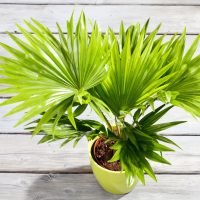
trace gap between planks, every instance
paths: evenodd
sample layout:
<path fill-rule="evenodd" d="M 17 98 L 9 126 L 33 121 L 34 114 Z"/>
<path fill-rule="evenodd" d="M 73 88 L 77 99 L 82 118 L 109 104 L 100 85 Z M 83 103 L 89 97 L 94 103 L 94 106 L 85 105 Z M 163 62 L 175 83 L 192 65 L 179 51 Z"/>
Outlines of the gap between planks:
<path fill-rule="evenodd" d="M 57 170 L 53 170 L 49 171 L 0 171 L 0 174 L 38 174 L 53 175 L 66 174 L 66 175 L 71 174 L 75 175 L 78 174 L 92 174 L 94 173 L 90 170 L 89 172 L 89 170 L 84 172 L 84 171 L 77 172 L 71 171 L 73 172 L 68 171 L 70 172 L 65 172 Z M 155 174 L 160 175 L 178 175 L 176 176 L 181 175 L 179 176 L 184 175 L 200 175 L 200 172 L 193 172 L 189 173 L 185 172 L 155 172 Z M 144 174 L 148 175 L 147 174 L 146 171 Z"/>
<path fill-rule="evenodd" d="M 172 36 L 176 34 L 178 36 L 182 34 L 182 33 L 179 32 L 175 33 L 167 33 L 167 34 L 164 32 L 161 32 L 157 33 L 157 36 L 161 36 L 164 35 L 168 36 Z M 20 32 L 16 31 L 11 32 L 13 31 L 4 32 L 4 31 L 1 32 L 0 30 L 0 35 L 8 35 L 8 32 L 12 34 L 19 35 L 24 35 Z M 198 33 L 191 33 L 189 32 L 185 35 L 188 36 L 197 36 L 200 34 Z M 58 32 L 53 32 L 52 30 L 52 34 L 58 35 Z M 119 35 L 119 33 L 114 31 L 115 34 L 118 35 Z M 152 32 L 147 32 L 147 37 L 150 33 Z M 63 31 L 64 34 L 67 34 L 67 32 Z M 102 31 L 103 34 L 105 34 L 105 31 Z M 88 31 L 89 34 L 92 34 L 90 33 L 92 32 Z M 28 32 L 32 34 L 34 33 L 32 32 Z"/>
<path fill-rule="evenodd" d="M 153 5 L 166 6 L 179 6 L 177 5 L 186 6 L 199 6 L 200 4 L 198 0 L 189 0 L 191 1 L 185 0 L 164 0 L 166 1 L 158 0 L 67 0 L 69 1 L 63 0 L 1 0 L 0 4 L 23 5 L 98 5 L 96 6 L 103 5 L 146 5 L 155 6 Z"/>
<path fill-rule="evenodd" d="M 187 4 L 179 3 L 181 4 L 175 3 L 176 4 L 171 3 L 167 3 L 163 4 L 159 3 L 128 3 L 101 3 L 103 4 L 97 3 L 71 3 L 73 2 L 65 3 L 34 3 L 16 3 L 12 2 L 8 3 L 4 2 L 0 2 L 0 5 L 26 5 L 30 6 L 37 5 L 73 5 L 77 6 L 75 5 L 93 6 L 119 6 L 126 5 L 124 6 L 128 5 L 143 6 L 161 6 L 165 7 L 176 6 L 192 6 L 197 7 L 195 6 L 200 6 L 200 4 L 190 3 L 192 4 Z"/>

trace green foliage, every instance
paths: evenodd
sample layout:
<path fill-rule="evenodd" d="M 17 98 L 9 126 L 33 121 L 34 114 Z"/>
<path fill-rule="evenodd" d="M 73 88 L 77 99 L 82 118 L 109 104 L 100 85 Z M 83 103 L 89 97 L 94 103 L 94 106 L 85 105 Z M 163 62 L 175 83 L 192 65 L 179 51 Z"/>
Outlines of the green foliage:
<path fill-rule="evenodd" d="M 163 157 L 162 152 L 175 151 L 170 147 L 166 146 L 164 143 L 175 146 L 180 148 L 178 145 L 169 139 L 159 134 L 159 132 L 174 126 L 186 122 L 184 121 L 180 121 L 157 124 L 156 122 L 172 108 L 172 105 L 165 108 L 165 104 L 152 111 L 143 116 L 138 117 L 136 122 L 133 117 L 132 123 L 125 122 L 121 125 L 120 130 L 121 130 L 120 135 L 116 135 L 115 131 L 107 129 L 104 125 L 97 121 L 93 120 L 81 120 L 75 117 L 76 129 L 74 128 L 69 119 L 68 115 L 63 115 L 60 119 L 52 135 L 52 128 L 54 124 L 55 119 L 53 118 L 47 123 L 42 125 L 40 133 L 44 135 L 39 143 L 50 142 L 61 140 L 61 147 L 65 145 L 69 142 L 73 140 L 75 146 L 82 137 L 86 136 L 88 140 L 94 139 L 98 136 L 102 136 L 107 138 L 109 142 L 109 140 L 114 140 L 115 144 L 111 147 L 115 152 L 112 158 L 109 162 L 113 162 L 119 160 L 121 164 L 122 169 L 125 170 L 127 176 L 127 180 L 130 181 L 132 176 L 133 177 L 137 176 L 144 185 L 145 183 L 144 175 L 145 171 L 152 179 L 156 180 L 156 177 L 152 168 L 149 162 L 150 161 L 158 162 L 164 164 L 171 164 Z M 35 129 L 35 125 L 26 129 L 31 130 L 31 131 Z M 32 124 L 37 124 L 39 120 L 35 120 Z M 141 111 L 139 108 L 135 113 Z"/>
<path fill-rule="evenodd" d="M 165 137 L 160 135 L 159 132 L 179 124 L 184 123 L 184 121 L 180 121 L 164 123 L 160 124 L 155 124 L 164 114 L 173 107 L 170 106 L 164 109 L 164 105 L 159 107 L 154 111 L 150 112 L 143 117 L 139 117 L 137 121 L 133 121 L 133 125 L 126 122 L 125 121 L 121 129 L 122 133 L 120 138 L 114 139 L 116 142 L 112 148 L 116 151 L 111 161 L 120 160 L 122 168 L 126 173 L 129 181 L 131 177 L 137 176 L 143 184 L 145 184 L 144 175 L 145 171 L 151 178 L 156 179 L 154 172 L 150 165 L 149 160 L 165 164 L 170 164 L 163 156 L 161 152 L 175 151 L 170 147 L 166 146 L 165 143 L 179 147 L 176 143 Z"/>
<path fill-rule="evenodd" d="M 159 29 L 160 25 L 151 33 L 147 37 L 146 35 L 148 24 L 148 20 L 141 30 L 138 24 L 130 26 L 125 32 L 123 23 L 121 24 L 120 33 L 120 40 L 117 39 L 112 30 L 109 30 L 111 37 L 114 42 L 113 48 L 111 50 L 111 56 L 109 64 L 109 74 L 103 82 L 95 88 L 95 92 L 98 98 L 104 101 L 109 108 L 118 118 L 122 118 L 134 109 L 140 107 L 147 102 L 153 106 L 153 102 L 158 99 L 166 103 L 170 102 L 172 104 L 181 107 L 195 116 L 200 116 L 199 104 L 200 100 L 200 94 L 199 90 L 200 86 L 200 72 L 199 67 L 200 63 L 200 59 L 199 55 L 193 58 L 193 56 L 197 49 L 200 36 L 197 37 L 184 56 L 185 44 L 185 31 L 178 37 L 173 36 L 169 41 L 163 42 L 164 36 L 161 36 L 156 39 L 156 34 Z"/>
<path fill-rule="evenodd" d="M 102 99 L 115 115 L 120 118 L 130 112 L 134 108 L 138 107 L 152 97 L 155 98 L 157 93 L 168 86 L 167 81 L 175 75 L 172 73 L 165 75 L 168 70 L 173 66 L 174 60 L 166 64 L 164 62 L 167 58 L 168 52 L 164 48 L 167 44 L 161 44 L 161 38 L 159 42 L 155 39 L 159 26 L 148 36 L 146 38 L 146 33 L 148 24 L 148 20 L 140 32 L 139 24 L 135 25 L 128 28 L 126 32 L 122 31 L 120 33 L 121 41 L 118 41 L 111 29 L 109 34 L 112 34 L 112 38 L 114 42 L 113 48 L 111 50 L 111 56 L 109 64 L 109 73 L 105 80 L 99 85 L 95 88 L 98 98 Z M 124 30 L 124 26 L 122 22 L 121 29 Z"/>
<path fill-rule="evenodd" d="M 70 122 L 76 127 L 73 119 L 72 108 L 75 102 L 82 104 L 87 104 L 90 100 L 90 93 L 87 91 L 100 83 L 106 75 L 105 63 L 107 63 L 109 56 L 107 45 L 107 36 L 103 37 L 95 22 L 93 26 L 91 35 L 88 34 L 86 20 L 83 12 L 79 19 L 75 29 L 74 28 L 73 15 L 67 23 L 67 36 L 63 34 L 59 25 L 57 23 L 59 34 L 59 40 L 54 36 L 47 27 L 32 18 L 32 23 L 25 21 L 29 31 L 18 25 L 18 27 L 25 37 L 27 42 L 12 34 L 8 33 L 11 38 L 19 46 L 20 50 L 14 48 L 2 43 L 0 45 L 15 57 L 13 58 L 0 56 L 0 60 L 4 63 L 0 63 L 0 72 L 5 78 L 0 79 L 0 83 L 8 84 L 9 88 L 1 90 L 0 93 L 14 93 L 17 95 L 1 104 L 5 105 L 13 103 L 21 103 L 6 115 L 10 115 L 23 110 L 28 110 L 17 125 L 26 121 L 43 112 L 45 112 L 37 126 L 34 133 L 38 133 L 42 124 L 49 121 L 52 117 L 56 116 L 54 127 L 62 115 L 68 110 Z M 31 35 L 30 31 L 35 33 Z"/>
<path fill-rule="evenodd" d="M 98 122 L 94 120 L 81 120 L 75 119 L 76 125 L 76 129 L 73 127 L 67 115 L 63 115 L 55 128 L 54 132 L 52 132 L 52 129 L 54 125 L 54 120 L 56 119 L 52 118 L 48 123 L 42 125 L 40 132 L 40 133 L 44 135 L 41 140 L 40 139 L 39 143 L 49 142 L 62 141 L 61 146 L 61 147 L 65 145 L 70 141 L 74 141 L 74 148 L 80 139 L 82 139 L 85 135 L 89 141 L 90 140 L 91 140 L 98 136 L 101 131 L 105 131 L 105 127 L 101 124 Z M 35 126 L 31 127 L 28 127 L 27 130 L 32 131 L 35 129 Z M 36 123 L 37 121 L 33 122 Z"/>
<path fill-rule="evenodd" d="M 200 57 L 198 54 L 195 58 L 194 55 L 197 49 L 200 37 L 198 35 L 191 46 L 184 55 L 185 37 L 185 32 L 177 38 L 170 41 L 170 46 L 173 50 L 169 55 L 166 63 L 170 62 L 175 59 L 176 60 L 173 66 L 168 73 L 176 72 L 176 76 L 169 82 L 169 86 L 159 95 L 164 102 L 169 102 L 174 105 L 182 108 L 189 112 L 195 116 L 200 117 L 200 108 L 199 110 L 200 102 L 200 67 L 199 69 L 200 61 Z"/>
<path fill-rule="evenodd" d="M 144 172 L 156 180 L 150 161 L 166 164 L 170 164 L 163 156 L 162 152 L 174 151 L 165 144 L 179 146 L 171 140 L 159 134 L 159 132 L 184 122 L 182 121 L 162 123 L 156 123 L 174 106 L 179 106 L 195 116 L 200 117 L 200 55 L 195 55 L 200 37 L 199 35 L 185 54 L 185 46 L 186 30 L 179 36 L 174 35 L 169 40 L 165 40 L 165 36 L 157 36 L 160 25 L 148 35 L 147 32 L 149 19 L 141 29 L 139 24 L 133 24 L 126 29 L 122 22 L 120 27 L 119 36 L 116 36 L 110 27 L 104 35 L 100 32 L 96 22 L 91 26 L 91 34 L 88 33 L 86 18 L 82 12 L 75 26 L 73 16 L 66 22 L 67 28 L 67 35 L 62 30 L 58 23 L 58 38 L 44 25 L 33 19 L 29 22 L 25 21 L 28 29 L 17 25 L 25 39 L 21 39 L 15 35 L 8 33 L 9 37 L 18 45 L 18 49 L 0 42 L 0 46 L 10 53 L 11 57 L 0 56 L 0 73 L 4 78 L 0 78 L 0 83 L 9 87 L 0 90 L 0 94 L 15 94 L 12 98 L 4 101 L 1 105 L 18 104 L 7 115 L 14 114 L 21 111 L 26 111 L 23 117 L 18 121 L 17 125 L 28 121 L 35 117 L 38 118 L 27 127 L 34 134 L 41 133 L 45 135 L 39 143 L 61 140 L 63 146 L 73 140 L 75 145 L 83 136 L 90 140 L 102 135 L 109 140 L 114 140 L 115 144 L 111 147 L 115 153 L 110 162 L 120 160 L 122 168 L 126 173 L 129 183 L 131 178 L 137 176 L 145 185 Z M 78 117 L 89 107 L 99 116 L 102 123 L 94 120 L 83 120 Z M 131 124 L 125 118 L 129 114 L 133 115 Z M 162 103 L 160 107 L 154 108 L 155 101 Z M 151 107 L 152 111 L 147 112 Z"/>

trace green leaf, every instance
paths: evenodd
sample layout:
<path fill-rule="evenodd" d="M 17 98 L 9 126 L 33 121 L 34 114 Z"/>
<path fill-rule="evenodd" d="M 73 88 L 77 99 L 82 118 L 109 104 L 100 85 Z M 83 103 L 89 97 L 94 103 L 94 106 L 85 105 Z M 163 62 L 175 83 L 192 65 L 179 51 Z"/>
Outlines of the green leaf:
<path fill-rule="evenodd" d="M 137 109 L 134 114 L 133 118 L 135 122 L 139 122 L 138 121 L 141 115 L 141 109 Z"/>
<path fill-rule="evenodd" d="M 87 104 L 83 104 L 83 105 L 78 106 L 75 110 L 73 114 L 75 118 L 76 117 L 80 115 L 86 110 L 87 106 Z"/>
<path fill-rule="evenodd" d="M 188 63 L 188 60 L 189 62 L 192 58 L 194 54 L 197 49 L 200 38 L 200 35 L 198 35 L 188 50 L 184 57 L 182 62 L 184 63 Z"/>
<path fill-rule="evenodd" d="M 181 149 L 181 147 L 171 140 L 170 139 L 160 135 L 156 135 L 156 138 L 161 141 L 167 143 L 171 144 L 175 146 L 176 146 Z"/>
<path fill-rule="evenodd" d="M 175 122 L 170 122 L 159 124 L 154 125 L 147 127 L 144 128 L 144 130 L 151 132 L 159 132 L 167 129 L 172 127 L 186 122 L 187 121 L 173 121 Z"/>
<path fill-rule="evenodd" d="M 56 125 L 57 125 L 57 123 L 66 110 L 70 105 L 71 101 L 71 99 L 68 99 L 62 102 L 58 105 L 56 105 L 51 108 L 46 112 L 43 114 L 36 127 L 33 133 L 33 135 L 37 134 L 42 128 L 43 124 L 47 123 L 50 120 L 56 115 L 58 116 L 55 121 L 52 127 L 52 130 L 54 130 Z"/>
<path fill-rule="evenodd" d="M 171 163 L 169 162 L 161 156 L 158 154 L 154 152 L 147 152 L 146 155 L 147 158 L 153 161 L 165 164 L 171 165 Z"/>
<path fill-rule="evenodd" d="M 141 125 L 146 127 L 150 126 L 155 123 L 164 115 L 174 106 L 170 106 L 162 110 L 162 108 L 166 105 L 161 105 L 161 106 L 156 109 L 156 110 L 151 112 L 142 118 L 139 122 Z"/>
<path fill-rule="evenodd" d="M 72 110 L 73 104 L 73 102 L 68 108 L 67 112 L 68 110 L 68 118 L 75 129 L 77 129 L 76 123 L 74 119 L 74 115 Z"/>
<path fill-rule="evenodd" d="M 52 140 L 52 135 L 46 135 L 42 137 L 42 139 L 37 143 L 40 144 L 44 143 L 51 140 Z"/>
<path fill-rule="evenodd" d="M 109 160 L 107 161 L 110 162 L 114 162 L 120 160 L 120 155 L 121 149 L 119 148 L 114 154 L 112 158 Z"/>
<path fill-rule="evenodd" d="M 149 140 L 152 140 L 152 137 L 151 136 L 136 128 L 135 128 L 133 130 L 136 134 L 136 138 L 138 135 L 141 139 L 142 138 Z"/>
<path fill-rule="evenodd" d="M 142 184 L 145 185 L 145 180 L 144 173 L 143 169 L 138 168 L 137 171 L 137 175 Z"/>
<path fill-rule="evenodd" d="M 126 133 L 129 139 L 134 146 L 138 149 L 139 149 L 136 138 L 133 131 L 132 133 L 131 130 L 127 130 L 126 128 Z"/>
<path fill-rule="evenodd" d="M 96 104 L 93 100 L 92 102 L 91 100 L 90 105 L 93 109 L 103 122 L 105 122 L 110 130 L 112 130 L 112 126 L 110 124 L 108 120 L 102 111 Z"/>
<path fill-rule="evenodd" d="M 76 138 L 73 144 L 73 147 L 74 149 L 82 137 L 80 136 Z"/>
<path fill-rule="evenodd" d="M 141 163 L 142 167 L 147 174 L 154 180 L 157 181 L 156 177 L 152 168 L 148 161 L 139 153 L 139 156 L 141 160 Z"/>
<path fill-rule="evenodd" d="M 153 147 L 154 151 L 161 151 L 159 152 L 168 151 L 174 151 L 174 150 L 168 147 L 157 142 L 153 142 Z"/>

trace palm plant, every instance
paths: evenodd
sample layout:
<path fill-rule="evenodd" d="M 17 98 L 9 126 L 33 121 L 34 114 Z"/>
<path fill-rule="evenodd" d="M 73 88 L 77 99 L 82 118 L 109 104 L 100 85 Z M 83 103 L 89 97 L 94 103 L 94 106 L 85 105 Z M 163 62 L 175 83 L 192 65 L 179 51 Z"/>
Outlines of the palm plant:
<path fill-rule="evenodd" d="M 53 35 L 49 29 L 32 18 L 32 23 L 25 21 L 29 30 L 17 25 L 27 41 L 21 39 L 10 33 L 8 34 L 20 48 L 14 48 L 2 43 L 0 45 L 12 55 L 12 57 L 0 56 L 0 74 L 5 77 L 0 79 L 0 83 L 7 85 L 8 87 L 0 90 L 0 93 L 15 94 L 12 98 L 4 101 L 0 106 L 17 103 L 16 107 L 9 112 L 6 116 L 25 110 L 26 112 L 16 125 L 26 122 L 35 117 L 38 118 L 28 124 L 28 128 L 34 135 L 40 133 L 45 134 L 39 143 L 62 140 L 62 146 L 73 140 L 75 145 L 84 135 L 89 140 L 99 137 L 105 137 L 107 141 L 114 141 L 114 145 L 110 148 L 114 149 L 114 155 L 108 162 L 120 161 L 121 167 L 125 172 L 129 183 L 132 177 L 138 177 L 145 185 L 144 172 L 156 180 L 154 172 L 148 160 L 166 164 L 171 164 L 163 157 L 162 152 L 174 150 L 163 143 L 179 146 L 169 139 L 159 134 L 159 132 L 176 125 L 183 123 L 185 121 L 179 121 L 163 123 L 156 122 L 174 106 L 181 107 L 195 116 L 200 117 L 200 55 L 193 57 L 198 46 L 199 35 L 185 54 L 185 44 L 186 30 L 180 35 L 174 35 L 169 40 L 164 41 L 165 35 L 157 36 L 160 25 L 148 35 L 147 31 L 149 20 L 141 29 L 139 24 L 130 25 L 126 30 L 121 22 L 119 36 L 115 35 L 110 27 L 105 34 L 101 33 L 96 22 L 92 26 L 92 32 L 88 33 L 85 15 L 82 13 L 75 28 L 73 17 L 67 23 L 67 35 L 65 35 L 57 23 L 59 38 Z M 99 116 L 100 121 L 88 119 L 80 119 L 79 116 L 85 111 L 88 106 Z M 160 102 L 160 106 L 153 105 L 156 101 Z M 127 121 L 127 116 L 131 116 L 131 120 Z"/>

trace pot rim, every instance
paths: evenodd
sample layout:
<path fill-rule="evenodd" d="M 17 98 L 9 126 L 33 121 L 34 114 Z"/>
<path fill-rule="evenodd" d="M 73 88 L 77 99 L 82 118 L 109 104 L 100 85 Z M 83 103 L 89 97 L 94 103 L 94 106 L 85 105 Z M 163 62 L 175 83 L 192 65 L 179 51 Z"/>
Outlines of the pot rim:
<path fill-rule="evenodd" d="M 98 135 L 96 138 L 90 141 L 89 140 L 88 148 L 89 158 L 93 161 L 96 166 L 102 170 L 103 170 L 110 173 L 117 174 L 125 174 L 125 171 L 115 171 L 107 169 L 101 166 L 94 160 L 92 155 L 91 152 L 92 147 L 94 143 L 98 138 Z"/>

